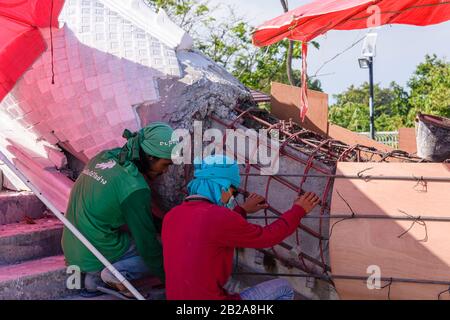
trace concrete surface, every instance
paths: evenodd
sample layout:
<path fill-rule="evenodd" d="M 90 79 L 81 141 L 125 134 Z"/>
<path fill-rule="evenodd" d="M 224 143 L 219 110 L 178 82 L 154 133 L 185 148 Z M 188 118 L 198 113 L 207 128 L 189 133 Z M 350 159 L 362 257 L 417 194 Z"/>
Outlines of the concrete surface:
<path fill-rule="evenodd" d="M 61 245 L 61 240 L 63 225 L 57 218 L 42 218 L 33 220 L 35 224 L 19 223 L 4 225 L 0 226 L 0 265 L 12 264 L 28 260 L 55 255 L 62 254 Z"/>
<path fill-rule="evenodd" d="M 19 264 L 0 267 L 0 300 L 38 300 L 55 299 L 75 294 L 66 288 L 66 281 L 67 275 L 63 256 L 53 256 L 30 261 Z"/>
<path fill-rule="evenodd" d="M 33 218 L 38 218 L 42 217 L 45 207 L 39 199 L 31 192 L 23 191 L 25 192 L 16 192 L 2 191 L 0 194 L 0 225 L 12 223 L 16 223 L 21 221 L 27 216 Z"/>

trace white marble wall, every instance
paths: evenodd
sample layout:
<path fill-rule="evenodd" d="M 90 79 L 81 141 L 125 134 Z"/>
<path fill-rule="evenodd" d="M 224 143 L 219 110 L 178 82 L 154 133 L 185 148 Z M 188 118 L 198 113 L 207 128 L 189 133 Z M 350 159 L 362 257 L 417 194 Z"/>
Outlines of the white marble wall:
<path fill-rule="evenodd" d="M 49 143 L 65 142 L 77 152 L 90 158 L 102 149 L 122 145 L 124 141 L 121 137 L 123 129 L 137 130 L 139 122 L 132 105 L 148 102 L 153 102 L 159 99 L 156 78 L 180 77 L 181 71 L 174 49 L 140 27 L 138 22 L 131 21 L 125 16 L 110 8 L 101 1 L 68 0 L 60 16 L 62 28 L 58 30 L 53 29 L 53 56 L 55 83 L 51 83 L 52 65 L 50 28 L 41 30 L 48 45 L 46 52 L 37 60 L 0 105 L 8 114 L 10 118 Z M 126 15 L 134 15 L 133 7 L 127 7 Z M 121 2 L 115 1 L 116 5 Z"/>
<path fill-rule="evenodd" d="M 164 13 L 156 14 L 138 0 L 67 0 L 60 16 L 60 29 L 40 29 L 48 48 L 18 81 L 13 89 L 0 103 L 1 116 L 6 125 L 0 126 L 0 149 L 19 165 L 31 161 L 30 168 L 37 164 L 39 169 L 31 175 L 44 191 L 49 189 L 52 179 L 66 180 L 57 174 L 47 175 L 48 171 L 61 166 L 64 156 L 55 145 L 61 143 L 70 148 L 71 152 L 84 159 L 93 157 L 101 150 L 124 145 L 125 141 L 121 136 L 124 129 L 137 130 L 140 122 L 134 106 L 144 103 L 154 103 L 160 99 L 157 86 L 157 79 L 176 78 L 181 77 L 181 70 L 176 54 L 177 47 L 188 48 L 191 40 L 187 34 L 168 20 Z M 42 180 L 46 175 L 51 179 L 44 184 Z M 20 132 L 20 139 L 18 135 L 12 135 L 11 131 Z M 41 148 L 43 143 L 51 148 Z M 60 181 L 54 181 L 53 185 L 57 185 Z M 63 209 L 65 201 L 60 201 Z M 53 72 L 55 81 L 52 85 Z M 53 57 L 51 50 L 53 43 Z"/>

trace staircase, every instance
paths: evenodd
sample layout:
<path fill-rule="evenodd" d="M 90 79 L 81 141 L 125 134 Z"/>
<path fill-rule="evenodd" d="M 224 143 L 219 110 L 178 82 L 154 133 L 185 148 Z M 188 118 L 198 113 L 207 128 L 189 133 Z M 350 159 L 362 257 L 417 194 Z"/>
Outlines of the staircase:
<path fill-rule="evenodd" d="M 61 240 L 63 228 L 63 224 L 49 212 L 39 199 L 31 192 L 23 192 L 0 191 L 0 300 L 53 300 L 57 299 L 72 300 L 119 300 L 115 296 L 107 294 L 95 297 L 85 298 L 80 295 L 80 291 L 67 289 L 66 282 L 69 276 L 66 272 L 65 262 L 61 246 Z M 159 282 L 154 276 L 142 280 L 143 284 L 138 290 L 149 299 L 156 300 L 164 299 L 163 291 L 153 289 Z"/>
<path fill-rule="evenodd" d="M 79 293 L 75 290 L 66 289 L 66 281 L 67 277 L 65 263 L 60 243 L 63 229 L 62 223 L 51 214 L 47 213 L 45 207 L 32 192 L 18 192 L 0 191 L 0 300 L 19 299 L 57 299 L 72 296 Z"/>

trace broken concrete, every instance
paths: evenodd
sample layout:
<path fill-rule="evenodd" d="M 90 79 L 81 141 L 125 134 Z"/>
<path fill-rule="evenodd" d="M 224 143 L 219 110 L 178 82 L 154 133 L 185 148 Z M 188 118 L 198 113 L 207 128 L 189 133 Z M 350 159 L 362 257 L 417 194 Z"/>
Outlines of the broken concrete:
<path fill-rule="evenodd" d="M 12 223 L 16 223 L 21 221 L 27 216 L 31 218 L 36 219 L 42 217 L 45 209 L 45 205 L 31 192 L 13 192 L 5 191 L 0 193 L 0 225 Z"/>
<path fill-rule="evenodd" d="M 212 113 L 224 120 L 233 120 L 237 117 L 232 110 L 238 102 L 243 102 L 251 100 L 251 95 L 248 89 L 221 67 L 198 52 L 179 51 L 177 55 L 182 69 L 183 76 L 179 79 L 162 79 L 158 80 L 159 101 L 151 104 L 142 104 L 135 107 L 142 127 L 154 121 L 165 121 L 175 128 L 187 129 L 192 133 L 195 120 L 203 121 L 203 130 L 213 126 L 209 117 Z M 153 185 L 161 200 L 161 205 L 166 211 L 180 202 L 185 197 L 181 190 L 187 177 L 183 166 L 172 166 L 169 174 L 165 175 Z"/>

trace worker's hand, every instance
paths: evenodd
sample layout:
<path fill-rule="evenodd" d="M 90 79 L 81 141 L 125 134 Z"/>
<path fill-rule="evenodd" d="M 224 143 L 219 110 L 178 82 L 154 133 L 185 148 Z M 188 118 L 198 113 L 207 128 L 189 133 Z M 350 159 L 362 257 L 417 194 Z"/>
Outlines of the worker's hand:
<path fill-rule="evenodd" d="M 294 204 L 301 206 L 305 211 L 307 213 L 311 212 L 316 206 L 320 201 L 319 197 L 314 193 L 312 192 L 306 192 L 306 193 L 302 195 L 294 201 Z"/>
<path fill-rule="evenodd" d="M 240 206 L 248 213 L 254 213 L 262 209 L 268 208 L 268 204 L 265 202 L 265 198 L 263 196 L 253 193 L 252 193 L 247 197 L 246 201 Z"/>

